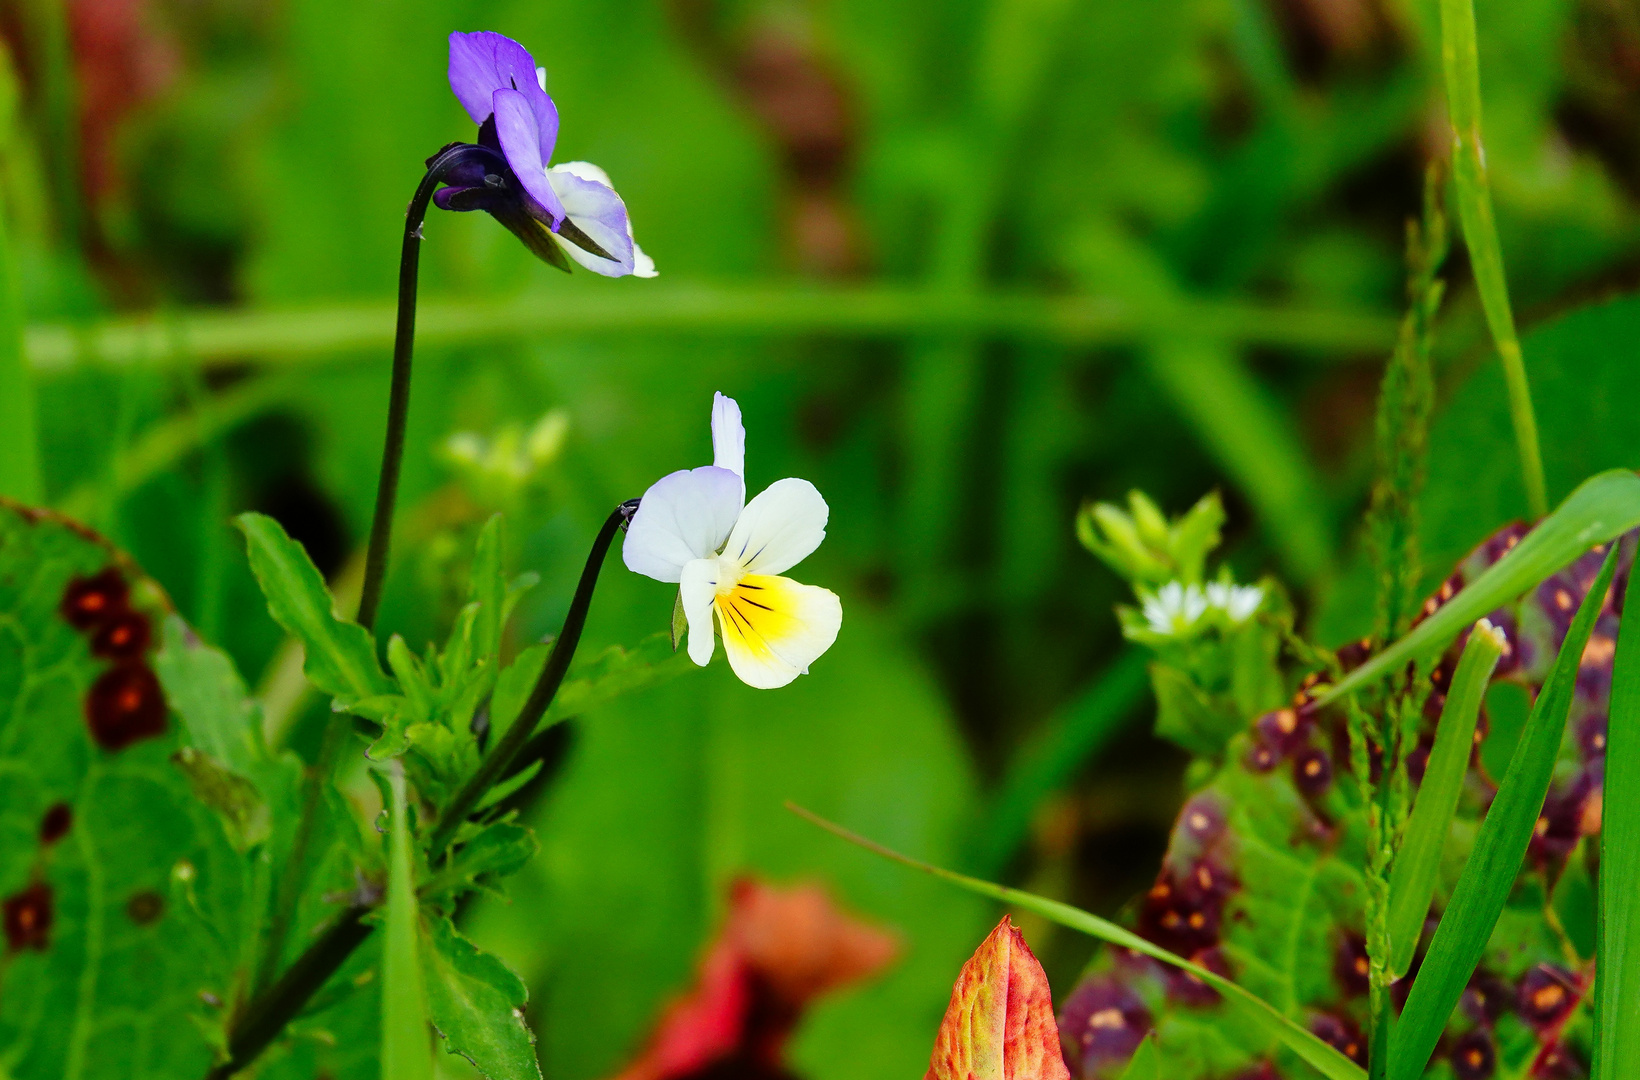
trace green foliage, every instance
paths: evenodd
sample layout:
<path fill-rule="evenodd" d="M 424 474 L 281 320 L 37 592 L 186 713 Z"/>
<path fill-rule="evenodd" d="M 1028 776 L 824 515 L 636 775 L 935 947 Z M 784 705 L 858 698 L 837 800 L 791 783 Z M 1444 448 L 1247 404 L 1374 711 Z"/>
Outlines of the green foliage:
<path fill-rule="evenodd" d="M 1396 852 L 1389 882 L 1388 934 L 1393 952 L 1385 961 L 1392 978 L 1400 979 L 1410 968 L 1438 882 L 1442 852 L 1461 796 L 1475 742 L 1474 736 L 1484 695 L 1502 653 L 1509 645 L 1501 633 L 1483 621 L 1470 632 L 1441 712 L 1429 757 L 1401 844 Z"/>
<path fill-rule="evenodd" d="M 1076 520 L 1077 540 L 1124 578 L 1133 583 L 1156 587 L 1172 581 L 1198 585 L 1203 579 L 1207 555 L 1218 546 L 1225 515 L 1218 493 L 1209 493 L 1178 519 L 1170 522 L 1152 500 L 1141 491 L 1129 492 L 1129 512 L 1107 502 L 1084 505 Z"/>
<path fill-rule="evenodd" d="M 1536 420 L 1511 307 L 1481 136 L 1481 95 L 1477 39 L 1473 0 L 1440 0 L 1442 53 L 1449 116 L 1453 134 L 1453 173 L 1458 205 L 1476 284 L 1487 322 L 1500 356 L 1509 391 L 1511 418 L 1518 447 L 1522 479 L 1533 518 L 1547 514 L 1548 504 Z"/>
<path fill-rule="evenodd" d="M 1282 1044 L 1330 1080 L 1361 1080 L 1366 1074 L 1340 1052 L 1300 1026 L 1264 1000 L 1217 973 L 1169 951 L 1105 919 L 1063 903 L 957 873 L 914 860 L 851 833 L 803 810 L 802 815 L 835 833 L 874 852 L 923 871 L 966 890 L 1034 914 L 1178 969 L 1233 999 L 1261 1041 Z"/>
<path fill-rule="evenodd" d="M 1464 590 L 1407 634 L 1354 670 L 1321 695 L 1321 702 L 1331 702 L 1390 673 L 1410 660 L 1426 658 L 1445 648 L 1461 628 L 1517 596 L 1571 562 L 1592 544 L 1608 542 L 1640 523 L 1640 477 L 1626 470 L 1615 470 L 1594 476 L 1583 483 L 1543 522 Z"/>
<path fill-rule="evenodd" d="M 1596 1037 L 1591 1075 L 1598 1080 L 1612 1080 L 1640 1068 L 1640 1031 L 1635 1022 L 1640 1013 L 1640 966 L 1629 959 L 1640 945 L 1640 796 L 1636 786 L 1640 762 L 1640 746 L 1635 742 L 1640 716 L 1640 666 L 1635 653 L 1640 637 L 1640 616 L 1631 615 L 1640 603 L 1640 576 L 1631 572 L 1625 592 L 1623 628 L 1618 637 L 1610 705 L 1600 853 L 1598 971 L 1594 1005 Z"/>
<path fill-rule="evenodd" d="M 1605 603 L 1617 561 L 1617 545 L 1613 545 L 1595 582 L 1586 595 L 1567 634 L 1552 671 L 1534 705 L 1532 715 L 1482 826 L 1416 979 L 1391 1044 L 1390 1076 L 1395 1080 L 1409 1080 L 1421 1074 L 1511 895 L 1513 884 L 1544 805 L 1563 738 L 1585 647 Z"/>
<path fill-rule="evenodd" d="M 334 601 L 304 548 L 289 537 L 277 521 L 260 514 L 243 514 L 237 522 L 247 541 L 250 564 L 276 621 L 301 643 L 305 649 L 304 672 L 315 686 L 336 699 L 340 708 L 350 708 L 389 691 L 391 684 L 380 668 L 371 636 L 364 628 L 336 616 Z"/>
<path fill-rule="evenodd" d="M 1377 473 L 1366 523 L 1379 587 L 1375 636 L 1381 642 L 1401 637 L 1410 621 L 1422 583 L 1418 506 L 1425 480 L 1429 423 L 1435 392 L 1432 364 L 1434 325 L 1444 291 L 1444 282 L 1436 276 L 1447 252 L 1446 221 L 1439 202 L 1439 172 L 1432 166 L 1425 179 L 1424 210 L 1422 225 L 1409 222 L 1407 231 L 1408 293 L 1409 307 L 1381 386 L 1375 424 Z"/>
<path fill-rule="evenodd" d="M 428 997 L 420 951 L 419 915 L 408 794 L 402 763 L 394 761 L 385 766 L 390 794 L 388 809 L 388 882 L 386 907 L 383 916 L 385 939 L 383 946 L 381 1064 L 383 1080 L 431 1080 L 433 1074 L 428 1023 Z"/>
<path fill-rule="evenodd" d="M 426 969 L 429 1015 L 449 1053 L 461 1055 L 492 1080 L 539 1080 L 542 1074 L 534 1048 L 534 1037 L 523 1020 L 528 991 L 522 980 L 496 958 L 481 952 L 458 933 L 448 918 L 424 918 L 420 928 L 420 952 Z"/>
<path fill-rule="evenodd" d="M 6 904 L 6 963 L 0 977 L 0 1066 L 11 1078 L 204 1074 L 244 949 L 243 928 L 261 887 L 255 865 L 232 848 L 216 816 L 194 798 L 182 773 L 168 760 L 183 744 L 151 673 L 158 641 L 149 641 L 119 667 L 93 653 L 91 639 L 107 619 L 71 626 L 63 614 L 74 583 L 88 583 L 110 602 L 98 610 L 142 621 L 157 632 L 167 613 L 162 594 L 108 543 L 55 516 L 0 501 L 0 899 Z M 131 724 L 132 710 L 110 715 L 109 685 L 139 694 L 141 718 L 160 722 Z"/>

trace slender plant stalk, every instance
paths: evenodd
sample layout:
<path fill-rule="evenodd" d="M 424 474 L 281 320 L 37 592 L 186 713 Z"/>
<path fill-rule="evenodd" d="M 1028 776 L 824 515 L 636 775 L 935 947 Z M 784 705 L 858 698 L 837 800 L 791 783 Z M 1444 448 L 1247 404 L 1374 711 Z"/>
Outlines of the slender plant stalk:
<path fill-rule="evenodd" d="M 1541 518 L 1549 510 L 1535 415 L 1509 299 L 1503 259 L 1491 200 L 1481 130 L 1481 107 L 1475 21 L 1473 0 L 1441 0 L 1442 56 L 1453 142 L 1453 167 L 1458 206 L 1478 292 L 1503 368 L 1529 509 L 1533 518 Z"/>
<path fill-rule="evenodd" d="M 365 574 L 356 622 L 372 630 L 378 608 L 389 555 L 392 523 L 401 468 L 410 396 L 422 225 L 432 196 L 448 170 L 479 149 L 462 143 L 450 146 L 432 159 L 407 209 L 400 261 L 397 316 L 384 450 L 367 553 Z"/>
<path fill-rule="evenodd" d="M 632 518 L 639 500 L 631 500 L 618 506 L 607 518 L 590 551 L 561 631 L 530 695 L 514 721 L 481 762 L 479 768 L 445 808 L 427 846 L 429 863 L 436 863 L 463 824 L 492 786 L 507 775 L 509 766 L 530 739 L 560 687 L 578 645 L 601 567 L 614 537 Z"/>
<path fill-rule="evenodd" d="M 373 629 L 388 561 L 409 408 L 422 225 L 433 194 L 449 170 L 476 154 L 489 154 L 484 148 L 452 143 L 431 160 L 407 208 L 399 274 L 398 308 L 384 450 L 356 622 L 368 629 Z M 280 882 L 252 986 L 258 992 L 265 988 L 283 953 L 305 883 L 308 858 L 327 788 L 346 744 L 352 718 L 339 713 L 329 718 L 317 760 L 305 774 L 300 815 L 293 837 L 291 853 Z"/>
<path fill-rule="evenodd" d="M 600 570 L 616 534 L 630 521 L 639 500 L 629 500 L 613 510 L 595 539 L 561 631 L 528 699 L 517 717 L 448 806 L 431 838 L 429 861 L 434 863 L 449 845 L 463 823 L 493 785 L 508 774 L 508 767 L 528 741 L 561 685 L 580 640 Z M 227 1060 L 207 1074 L 207 1080 L 223 1080 L 251 1064 L 368 936 L 373 927 L 362 920 L 375 906 L 374 902 L 354 904 L 275 981 L 254 994 L 231 1029 Z M 346 726 L 334 722 L 328 731 L 320 762 L 339 752 L 330 745 L 334 736 L 337 747 L 345 743 Z M 305 805 L 302 823 L 311 829 L 318 808 Z M 262 967 L 269 967 L 279 956 L 264 948 Z M 323 775 L 316 764 L 305 796 L 314 790 L 313 778 Z"/>
<path fill-rule="evenodd" d="M 370 934 L 373 927 L 364 921 L 374 904 L 357 903 L 344 910 L 323 934 L 263 993 L 257 995 L 249 1002 L 232 1029 L 228 1043 L 228 1059 L 207 1073 L 207 1080 L 224 1080 L 253 1062 Z"/>

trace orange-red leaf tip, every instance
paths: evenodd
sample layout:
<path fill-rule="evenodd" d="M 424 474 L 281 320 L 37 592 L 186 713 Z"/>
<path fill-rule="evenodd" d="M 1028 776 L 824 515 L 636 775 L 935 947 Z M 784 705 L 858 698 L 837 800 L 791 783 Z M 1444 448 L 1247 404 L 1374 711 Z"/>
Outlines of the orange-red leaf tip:
<path fill-rule="evenodd" d="M 1069 1080 L 1069 1071 L 1064 1063 L 1048 979 L 1022 936 L 1006 915 L 963 967 L 955 983 L 949 1005 L 937 1035 L 926 1080 Z"/>

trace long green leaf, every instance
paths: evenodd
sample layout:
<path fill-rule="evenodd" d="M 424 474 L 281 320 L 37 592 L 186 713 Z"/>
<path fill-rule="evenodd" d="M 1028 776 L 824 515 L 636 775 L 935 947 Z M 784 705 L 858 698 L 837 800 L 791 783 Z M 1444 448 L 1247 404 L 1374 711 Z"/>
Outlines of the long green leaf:
<path fill-rule="evenodd" d="M 1615 571 L 1617 548 L 1614 544 L 1598 577 L 1581 604 L 1549 676 L 1538 697 L 1503 780 L 1477 835 L 1475 845 L 1441 920 L 1392 1037 L 1389 1080 L 1413 1080 L 1421 1076 L 1449 1018 L 1482 955 L 1515 882 L 1548 791 L 1574 693 L 1582 656 Z"/>
<path fill-rule="evenodd" d="M 1242 1007 L 1242 1013 L 1269 1036 L 1279 1041 L 1330 1080 L 1365 1080 L 1367 1074 L 1349 1058 L 1241 986 L 1107 920 L 1067 904 L 964 875 L 911 858 L 850 831 L 788 801 L 787 809 L 837 836 L 884 857 L 932 875 L 964 889 L 1034 913 L 1059 924 L 1186 971 Z"/>
<path fill-rule="evenodd" d="M 1333 359 L 1389 348 L 1395 339 L 1397 320 L 1376 312 L 1285 307 L 1230 301 L 1185 300 L 1140 306 L 1104 297 L 1046 298 L 1021 294 L 940 295 L 914 289 L 657 286 L 637 294 L 557 286 L 499 302 L 427 299 L 418 308 L 417 336 L 419 344 L 479 343 L 566 334 L 676 333 L 683 334 L 876 336 L 952 332 L 1085 344 L 1118 343 L 1166 335 L 1188 326 L 1191 336 L 1322 352 Z M 25 351 L 33 368 L 42 375 L 93 366 L 241 363 L 248 357 L 279 366 L 327 358 L 346 361 L 392 345 L 395 306 L 385 302 L 276 309 L 196 310 L 161 320 L 150 317 L 74 325 L 33 325 L 26 330 Z"/>
<path fill-rule="evenodd" d="M 304 670 L 312 682 L 322 690 L 349 703 L 372 696 L 391 693 L 395 688 L 381 668 L 370 633 L 357 624 L 335 617 L 334 602 L 319 573 L 300 544 L 290 538 L 278 521 L 264 515 L 246 512 L 236 520 L 246 539 L 251 568 L 264 594 L 274 620 L 305 646 Z"/>
<path fill-rule="evenodd" d="M 1621 469 L 1595 474 L 1572 492 L 1554 513 L 1537 525 L 1518 545 L 1414 629 L 1319 696 L 1321 705 L 1375 682 L 1412 661 L 1438 654 L 1468 625 L 1548 578 L 1594 545 L 1608 541 L 1640 524 L 1640 475 Z"/>
<path fill-rule="evenodd" d="M 433 1072 L 426 994 L 418 948 L 418 900 L 415 886 L 406 789 L 401 761 L 389 762 L 388 775 L 391 798 L 389 830 L 389 877 L 384 940 L 381 1067 L 383 1080 L 432 1080 Z"/>
<path fill-rule="evenodd" d="M 1640 964 L 1633 959 L 1640 944 L 1640 616 L 1634 615 L 1640 604 L 1640 575 L 1631 571 L 1624 601 L 1624 614 L 1615 657 L 1608 726 L 1599 884 L 1600 908 L 1597 981 L 1595 1009 L 1596 1039 L 1593 1080 L 1612 1080 L 1640 1076 Z"/>
<path fill-rule="evenodd" d="M 1392 948 L 1389 968 L 1397 979 L 1409 969 L 1434 894 L 1442 851 L 1464 784 L 1482 700 L 1505 645 L 1500 633 L 1482 620 L 1470 636 L 1455 673 L 1437 727 L 1437 733 L 1402 845 L 1396 854 L 1390 878 L 1389 926 Z"/>
<path fill-rule="evenodd" d="M 1486 318 L 1502 362 L 1529 507 L 1534 518 L 1547 512 L 1547 497 L 1535 417 L 1508 294 L 1504 263 L 1491 201 L 1481 131 L 1481 105 L 1478 56 L 1473 0 L 1441 0 L 1442 55 L 1449 114 L 1453 135 L 1453 168 L 1458 207 L 1473 274 Z"/>

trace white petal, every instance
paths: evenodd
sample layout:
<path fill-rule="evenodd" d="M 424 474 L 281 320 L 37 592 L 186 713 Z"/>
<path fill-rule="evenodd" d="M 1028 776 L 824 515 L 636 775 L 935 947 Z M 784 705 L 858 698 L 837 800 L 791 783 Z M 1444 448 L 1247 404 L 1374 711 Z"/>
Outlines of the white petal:
<path fill-rule="evenodd" d="M 614 259 L 601 258 L 554 234 L 564 251 L 584 267 L 605 276 L 654 276 L 653 261 L 646 258 L 648 273 L 640 274 L 632 231 L 626 208 L 603 170 L 587 162 L 570 162 L 547 169 L 547 179 L 570 220 Z"/>
<path fill-rule="evenodd" d="M 735 400 L 717 392 L 714 397 L 711 424 L 714 453 L 714 465 L 744 477 L 745 435 L 740 408 Z"/>
<path fill-rule="evenodd" d="M 735 524 L 723 552 L 725 557 L 736 559 L 748 573 L 779 574 L 795 565 L 814 551 L 824 539 L 829 508 L 813 484 L 797 477 L 776 481 L 746 505 Z"/>
<path fill-rule="evenodd" d="M 715 599 L 730 667 L 742 681 L 755 688 L 776 688 L 792 682 L 834 643 L 841 625 L 841 604 L 837 595 L 823 588 L 804 585 L 781 576 L 745 575 L 730 592 Z M 691 625 L 691 646 L 694 633 Z"/>
<path fill-rule="evenodd" d="M 659 275 L 654 261 L 634 240 L 633 249 L 634 266 L 631 276 L 642 278 L 653 278 Z"/>
<path fill-rule="evenodd" d="M 739 514 L 744 495 L 742 479 L 726 470 L 708 466 L 675 472 L 656 482 L 644 495 L 628 529 L 623 546 L 623 559 L 629 569 L 664 582 L 678 583 L 683 566 L 693 560 L 712 557 L 723 544 Z"/>
<path fill-rule="evenodd" d="M 536 66 L 536 72 L 537 82 L 542 90 L 546 92 L 546 68 L 543 66 Z"/>
<path fill-rule="evenodd" d="M 681 573 L 680 592 L 688 625 L 688 656 L 699 666 L 707 666 L 714 652 L 713 605 L 722 566 L 717 558 L 693 560 L 684 566 Z"/>

